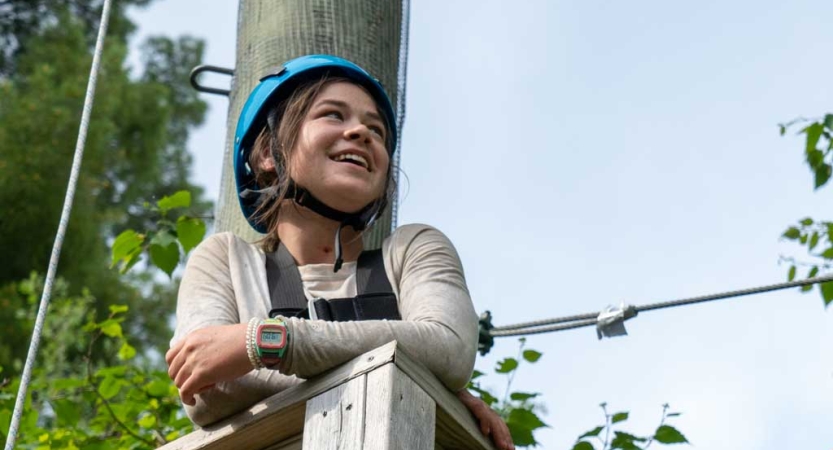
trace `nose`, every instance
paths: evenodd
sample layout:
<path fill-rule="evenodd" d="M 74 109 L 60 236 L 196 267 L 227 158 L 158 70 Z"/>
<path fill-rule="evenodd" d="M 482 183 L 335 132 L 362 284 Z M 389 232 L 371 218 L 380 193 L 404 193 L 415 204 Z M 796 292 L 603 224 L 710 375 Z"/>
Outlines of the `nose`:
<path fill-rule="evenodd" d="M 345 135 L 346 139 L 351 140 L 364 140 L 366 141 L 370 139 L 370 130 L 363 124 L 359 123 L 345 130 Z"/>

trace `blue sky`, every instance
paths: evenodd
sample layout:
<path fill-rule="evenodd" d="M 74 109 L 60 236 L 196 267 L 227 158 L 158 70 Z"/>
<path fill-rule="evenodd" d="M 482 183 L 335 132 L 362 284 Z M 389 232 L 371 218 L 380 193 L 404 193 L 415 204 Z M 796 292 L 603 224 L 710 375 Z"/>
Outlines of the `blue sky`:
<path fill-rule="evenodd" d="M 777 124 L 799 116 L 817 116 L 833 111 L 830 50 L 833 3 L 821 1 L 660 2 L 468 1 L 425 0 L 412 4 L 406 123 L 402 148 L 403 188 L 399 222 L 429 222 L 448 234 L 460 252 L 477 311 L 491 310 L 498 325 L 600 310 L 610 304 L 642 304 L 783 281 L 788 267 L 778 264 L 779 254 L 802 254 L 778 238 L 786 227 L 806 215 L 828 220 L 831 191 L 812 192 L 812 177 L 802 162 L 802 140 L 794 135 L 779 138 Z M 817 293 L 802 296 L 797 290 L 648 313 L 628 322 L 629 337 L 598 341 L 592 328 L 529 337 L 528 345 L 545 353 L 534 367 L 522 367 L 514 386 L 543 393 L 550 428 L 537 434 L 545 448 L 569 448 L 577 436 L 601 422 L 600 402 L 631 413 L 626 430 L 647 435 L 657 423 L 663 402 L 684 414 L 672 422 L 700 449 L 827 448 L 833 441 L 833 357 L 833 315 L 825 310 Z M 149 34 L 192 34 L 207 39 L 206 63 L 233 67 L 237 1 L 207 0 L 198 7 L 182 0 L 162 2 L 132 13 L 140 26 L 136 41 Z M 188 144 L 195 156 L 195 178 L 217 197 L 226 127 L 226 99 L 208 95 L 210 118 Z M 478 359 L 478 369 L 489 372 L 497 358 L 516 353 L 517 340 L 501 339 L 488 357 Z M 503 379 L 486 383 L 503 391 Z"/>

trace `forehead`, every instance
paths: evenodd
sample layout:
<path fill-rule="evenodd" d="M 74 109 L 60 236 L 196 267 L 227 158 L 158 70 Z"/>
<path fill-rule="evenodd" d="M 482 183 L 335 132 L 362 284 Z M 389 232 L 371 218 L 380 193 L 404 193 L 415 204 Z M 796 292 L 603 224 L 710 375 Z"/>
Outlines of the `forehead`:
<path fill-rule="evenodd" d="M 362 110 L 377 112 L 378 107 L 375 101 L 365 89 L 358 85 L 347 82 L 336 82 L 326 85 L 318 94 L 313 103 L 315 105 L 327 101 L 335 101 L 345 103 L 351 107 Z"/>

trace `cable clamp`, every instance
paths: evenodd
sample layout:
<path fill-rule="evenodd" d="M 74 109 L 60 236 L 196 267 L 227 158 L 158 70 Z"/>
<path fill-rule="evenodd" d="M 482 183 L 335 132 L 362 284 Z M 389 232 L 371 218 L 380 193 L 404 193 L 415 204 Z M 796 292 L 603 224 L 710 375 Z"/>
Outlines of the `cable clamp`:
<path fill-rule="evenodd" d="M 637 315 L 637 311 L 635 307 L 631 305 L 625 305 L 623 301 L 618 307 L 609 306 L 598 314 L 596 327 L 597 335 L 600 340 L 604 337 L 626 336 L 627 332 L 624 325 L 625 320 L 629 319 Z"/>

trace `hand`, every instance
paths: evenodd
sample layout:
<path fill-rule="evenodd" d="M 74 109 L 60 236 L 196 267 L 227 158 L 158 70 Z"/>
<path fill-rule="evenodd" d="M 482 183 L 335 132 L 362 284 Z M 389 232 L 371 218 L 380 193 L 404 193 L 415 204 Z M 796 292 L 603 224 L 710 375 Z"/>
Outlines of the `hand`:
<path fill-rule="evenodd" d="M 253 369 L 246 350 L 246 338 L 247 324 L 238 324 L 234 325 L 211 326 L 193 331 L 173 346 L 165 355 L 169 368 L 168 374 L 179 389 L 182 402 L 191 406 L 196 404 L 195 395 L 212 387 L 218 382 L 231 381 L 247 373 Z"/>
<path fill-rule="evenodd" d="M 480 426 L 481 431 L 486 437 L 490 437 L 496 446 L 501 450 L 514 450 L 515 448 L 508 427 L 501 417 L 484 402 L 479 398 L 473 396 L 466 388 L 456 393 L 457 397 L 465 405 L 478 421 Z"/>

